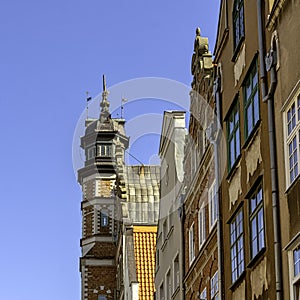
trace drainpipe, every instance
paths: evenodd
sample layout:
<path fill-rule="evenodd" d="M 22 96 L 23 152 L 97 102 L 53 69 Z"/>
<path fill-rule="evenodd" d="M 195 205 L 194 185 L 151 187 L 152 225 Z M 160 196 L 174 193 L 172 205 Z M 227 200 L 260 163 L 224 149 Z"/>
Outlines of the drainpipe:
<path fill-rule="evenodd" d="M 184 245 L 185 247 L 184 234 L 184 228 L 185 216 L 184 205 L 185 193 L 183 193 L 182 192 L 180 201 L 181 201 L 180 207 L 178 212 L 179 212 L 181 227 L 181 256 L 182 262 L 181 266 L 182 268 L 182 272 L 180 272 L 181 276 L 181 285 L 182 295 L 182 299 L 185 300 L 185 286 L 184 282 L 185 272 L 185 251 Z"/>
<path fill-rule="evenodd" d="M 265 49 L 264 48 L 264 33 L 263 29 L 262 10 L 262 0 L 257 0 L 257 13 L 258 33 L 259 50 L 260 70 L 260 82 L 261 80 L 260 86 L 262 93 L 263 99 L 267 93 L 266 74 L 264 62 Z"/>
<path fill-rule="evenodd" d="M 214 93 L 216 105 L 216 109 L 217 119 L 215 123 L 215 127 L 216 133 L 215 137 L 213 141 L 214 151 L 215 177 L 216 187 L 216 195 L 218 203 L 217 220 L 217 233 L 218 255 L 218 276 L 219 296 L 219 300 L 223 299 L 223 286 L 222 281 L 223 267 L 222 260 L 223 262 L 222 251 L 222 227 L 221 220 L 222 222 L 221 215 L 221 204 L 220 189 L 219 166 L 219 148 L 218 150 L 219 143 L 220 131 L 219 124 L 221 124 L 221 119 L 220 86 L 220 77 L 217 69 L 217 76 L 214 83 Z"/>
<path fill-rule="evenodd" d="M 283 300 L 282 279 L 282 257 L 281 248 L 280 225 L 278 182 L 277 159 L 275 132 L 275 125 L 274 108 L 273 104 L 274 100 L 274 94 L 277 82 L 276 77 L 276 59 L 275 52 L 271 50 L 266 59 L 269 71 L 271 72 L 270 77 L 271 81 L 270 88 L 267 95 L 266 82 L 265 62 L 264 57 L 264 32 L 262 14 L 262 0 L 257 0 L 257 12 L 258 32 L 260 67 L 260 77 L 263 102 L 267 102 L 268 108 L 268 130 L 269 136 L 270 158 L 271 179 L 272 197 L 273 228 L 274 234 L 275 281 L 276 289 L 276 300 Z"/>
<path fill-rule="evenodd" d="M 280 230 L 280 210 L 279 203 L 278 182 L 277 157 L 275 127 L 274 104 L 274 95 L 277 83 L 276 68 L 276 52 L 271 49 L 266 58 L 267 71 L 270 72 L 270 80 L 271 80 L 269 89 L 268 94 L 264 97 L 263 101 L 267 102 L 268 108 L 268 118 L 270 153 L 270 166 L 271 170 L 272 192 L 272 203 L 273 219 L 274 241 L 275 274 L 276 284 L 276 300 L 283 300 L 282 279 L 282 250 Z"/>

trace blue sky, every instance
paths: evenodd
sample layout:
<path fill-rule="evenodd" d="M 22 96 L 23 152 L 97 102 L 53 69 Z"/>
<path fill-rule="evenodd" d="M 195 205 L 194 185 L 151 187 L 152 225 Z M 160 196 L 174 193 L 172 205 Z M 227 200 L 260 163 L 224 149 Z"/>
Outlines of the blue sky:
<path fill-rule="evenodd" d="M 191 85 L 190 64 L 196 27 L 200 25 L 203 37 L 208 35 L 212 52 L 216 35 L 219 1 L 190 0 L 186 1 L 139 1 L 67 0 L 61 1 L 11 0 L 2 2 L 0 13 L 1 22 L 0 31 L 1 42 L 0 53 L 0 94 L 2 146 L 0 150 L 1 164 L 1 205 L 2 215 L 0 219 L 1 246 L 0 265 L 0 299 L 19 300 L 53 300 L 80 299 L 80 278 L 78 265 L 80 230 L 80 207 L 81 193 L 72 168 L 72 140 L 76 124 L 85 106 L 85 92 L 89 91 L 93 98 L 102 91 L 102 73 L 106 74 L 108 87 L 123 81 L 140 77 L 164 77 Z M 126 113 L 139 114 L 141 108 L 130 105 Z M 163 112 L 164 106 L 154 109 L 155 113 Z M 150 150 L 155 153 L 159 150 L 153 146 Z M 116 102 L 121 99 L 109 99 Z"/>

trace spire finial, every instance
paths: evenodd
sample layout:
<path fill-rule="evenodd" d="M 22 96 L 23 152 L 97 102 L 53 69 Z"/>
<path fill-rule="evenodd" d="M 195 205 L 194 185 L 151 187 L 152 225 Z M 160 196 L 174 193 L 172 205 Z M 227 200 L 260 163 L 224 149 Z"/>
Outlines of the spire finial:
<path fill-rule="evenodd" d="M 104 73 L 103 76 L 103 92 L 106 92 L 106 78 Z"/>
<path fill-rule="evenodd" d="M 110 114 L 109 109 L 110 104 L 108 100 L 108 97 L 109 91 L 107 91 L 106 84 L 106 79 L 104 73 L 103 75 L 103 85 L 102 100 L 100 104 L 101 108 L 100 119 L 103 120 L 107 118 Z"/>

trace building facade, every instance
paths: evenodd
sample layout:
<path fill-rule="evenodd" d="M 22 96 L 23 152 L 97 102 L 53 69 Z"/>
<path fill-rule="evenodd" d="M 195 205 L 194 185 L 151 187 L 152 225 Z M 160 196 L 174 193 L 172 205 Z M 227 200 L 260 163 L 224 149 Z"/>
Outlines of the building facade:
<path fill-rule="evenodd" d="M 156 238 L 159 202 L 160 176 L 160 166 L 148 165 L 127 166 L 124 162 L 125 151 L 128 147 L 129 139 L 125 133 L 125 120 L 110 117 L 108 95 L 104 77 L 100 115 L 98 119 L 86 119 L 85 133 L 81 140 L 81 146 L 84 151 L 86 159 L 83 167 L 78 172 L 78 180 L 82 188 L 82 200 L 81 204 L 82 218 L 82 237 L 80 241 L 81 251 L 80 263 L 82 300 L 106 300 L 110 299 L 119 300 L 150 300 L 154 298 L 154 279 Z"/>
<path fill-rule="evenodd" d="M 282 257 L 282 286 L 284 299 L 288 299 L 295 300 L 300 299 L 300 259 L 300 186 L 299 165 L 300 157 L 300 66 L 299 49 L 300 45 L 299 36 L 300 21 L 298 17 L 300 10 L 300 5 L 299 1 L 270 1 L 269 10 L 269 17 L 266 23 L 267 30 L 271 34 L 268 60 L 266 63 L 266 68 L 269 74 L 269 79 L 271 85 L 273 81 L 274 90 L 270 94 L 270 99 L 274 104 L 274 130 L 276 138 L 278 169 L 278 184 L 280 204 L 280 218 Z"/>
<path fill-rule="evenodd" d="M 282 176 L 284 170 L 278 168 L 278 158 L 276 148 L 276 143 L 273 95 L 274 83 L 273 73 L 268 75 L 267 70 L 271 63 L 273 55 L 271 42 L 273 33 L 266 28 L 270 12 L 272 1 L 258 1 L 228 0 L 221 2 L 214 62 L 216 66 L 215 78 L 218 83 L 217 95 L 220 100 L 223 132 L 227 142 L 227 166 L 221 185 L 222 240 L 224 273 L 222 285 L 225 299 L 288 299 L 283 287 L 282 261 L 283 251 L 281 236 L 281 224 L 280 213 L 286 213 L 285 206 L 280 197 L 282 192 L 278 187 L 278 178 Z"/>
<path fill-rule="evenodd" d="M 83 168 L 78 171 L 78 180 L 82 188 L 82 200 L 81 204 L 82 218 L 82 237 L 80 241 L 81 251 L 80 265 L 81 279 L 82 300 L 96 300 L 115 299 L 116 295 L 116 242 L 115 237 L 117 229 L 117 224 L 115 215 L 116 211 L 116 204 L 114 190 L 117 174 L 123 168 L 124 160 L 124 152 L 128 145 L 128 138 L 125 134 L 124 125 L 125 121 L 122 119 L 112 119 L 109 110 L 108 92 L 104 79 L 101 107 L 101 111 L 99 119 L 87 119 L 85 133 L 81 140 L 81 146 L 85 153 L 86 160 Z"/>
<path fill-rule="evenodd" d="M 184 176 L 183 169 L 184 145 L 186 133 L 185 124 L 185 112 L 177 111 L 165 111 L 164 114 L 160 142 L 160 146 L 159 153 L 161 160 L 160 189 L 160 198 L 159 213 L 158 228 L 156 246 L 156 264 L 155 277 L 156 299 L 174 299 L 179 300 L 183 299 L 183 258 L 181 254 L 183 253 L 183 241 L 181 221 L 179 212 L 181 208 L 181 200 L 182 184 Z"/>
<path fill-rule="evenodd" d="M 117 299 L 126 300 L 138 299 L 143 300 L 154 299 L 155 288 L 154 283 L 155 258 L 158 215 L 160 196 L 159 192 L 160 186 L 160 167 L 153 165 L 139 165 L 135 166 L 125 166 L 123 174 L 119 174 L 117 180 L 117 192 L 121 218 L 120 226 L 118 232 L 118 243 L 116 259 L 117 263 Z"/>
<path fill-rule="evenodd" d="M 213 75 L 214 67 L 212 63 L 212 55 L 209 50 L 208 39 L 201 36 L 199 27 L 196 31 L 191 69 L 193 76 L 190 107 L 189 134 L 186 140 L 184 164 L 185 177 L 184 184 L 186 188 L 183 206 L 184 211 L 183 220 L 185 274 L 184 278 L 185 292 L 185 299 L 219 299 L 220 276 L 219 271 L 218 227 L 218 199 L 217 195 L 218 185 L 216 181 L 215 170 L 214 147 L 212 141 L 213 129 L 213 125 L 215 121 L 215 107 L 213 95 L 213 86 L 214 80 Z"/>

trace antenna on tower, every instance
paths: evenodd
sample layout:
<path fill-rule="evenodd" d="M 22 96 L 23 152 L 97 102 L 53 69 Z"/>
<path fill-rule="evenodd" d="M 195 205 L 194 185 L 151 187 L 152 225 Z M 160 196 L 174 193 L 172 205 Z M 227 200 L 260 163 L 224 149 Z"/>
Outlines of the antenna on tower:
<path fill-rule="evenodd" d="M 86 95 L 86 121 L 88 118 L 88 103 L 91 99 L 92 101 L 92 97 L 90 95 L 89 97 L 89 92 L 87 90 Z"/>
<path fill-rule="evenodd" d="M 103 75 L 103 92 L 107 91 L 106 90 L 106 79 L 104 73 Z"/>
<path fill-rule="evenodd" d="M 123 103 L 127 102 L 129 100 L 127 99 L 122 96 L 121 101 L 121 120 L 123 117 L 123 110 L 124 108 Z"/>

